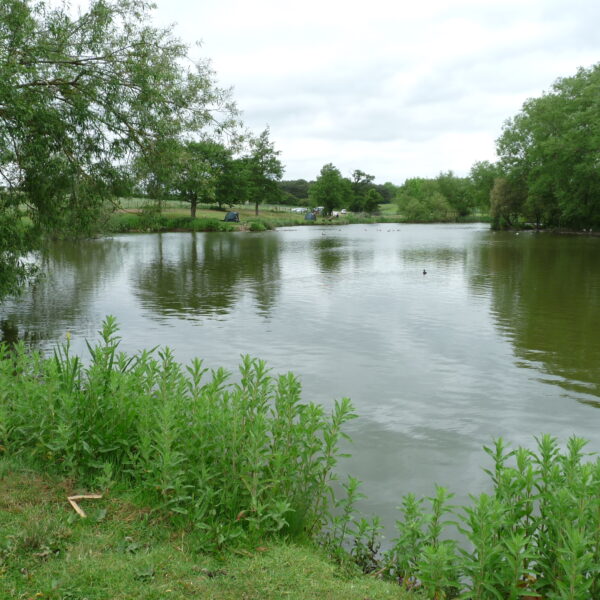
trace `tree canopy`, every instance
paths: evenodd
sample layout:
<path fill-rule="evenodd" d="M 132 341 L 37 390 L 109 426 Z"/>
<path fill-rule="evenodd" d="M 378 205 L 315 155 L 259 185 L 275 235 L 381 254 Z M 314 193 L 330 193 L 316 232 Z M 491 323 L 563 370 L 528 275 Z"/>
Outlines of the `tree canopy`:
<path fill-rule="evenodd" d="M 219 133 L 234 123 L 236 113 L 227 93 L 216 86 L 213 73 L 206 61 L 193 65 L 186 59 L 187 47 L 177 40 L 168 29 L 155 28 L 149 21 L 149 3 L 127 0 L 92 0 L 88 10 L 74 17 L 66 6 L 52 6 L 36 0 L 4 0 L 0 5 L 0 222 L 2 242 L 3 286 L 25 274 L 25 266 L 20 257 L 42 233 L 81 230 L 94 222 L 97 209 L 115 193 L 120 193 L 128 182 L 128 166 L 135 156 L 149 152 L 160 142 L 208 129 Z M 37 233 L 27 236 L 21 221 L 26 215 Z"/>
<path fill-rule="evenodd" d="M 257 137 L 251 139 L 249 156 L 245 157 L 246 171 L 246 180 L 248 199 L 255 204 L 255 215 L 259 214 L 259 204 L 268 200 L 277 200 L 281 194 L 278 184 L 284 172 L 283 166 L 278 157 L 280 152 L 275 149 L 274 144 L 269 139 L 269 129 L 267 128 Z"/>
<path fill-rule="evenodd" d="M 343 178 L 339 170 L 333 164 L 329 163 L 322 167 L 319 175 L 314 183 L 310 186 L 309 193 L 311 204 L 322 206 L 324 207 L 324 214 L 330 215 L 333 209 L 343 206 L 352 193 L 349 180 Z"/>
<path fill-rule="evenodd" d="M 518 212 L 526 218 L 541 220 L 546 225 L 574 228 L 600 227 L 600 63 L 588 69 L 581 68 L 574 76 L 558 79 L 549 92 L 525 102 L 519 114 L 507 121 L 496 145 L 502 167 L 513 186 L 520 185 L 525 189 Z"/>

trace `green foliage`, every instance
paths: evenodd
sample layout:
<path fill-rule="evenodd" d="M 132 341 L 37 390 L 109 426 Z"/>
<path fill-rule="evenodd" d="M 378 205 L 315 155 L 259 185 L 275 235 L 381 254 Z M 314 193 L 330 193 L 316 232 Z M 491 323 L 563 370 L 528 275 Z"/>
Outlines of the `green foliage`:
<path fill-rule="evenodd" d="M 503 170 L 514 180 L 522 181 L 525 187 L 527 199 L 523 204 L 521 214 L 527 218 L 549 225 L 575 228 L 600 227 L 600 174 L 598 170 L 598 150 L 600 143 L 600 63 L 586 69 L 580 69 L 575 76 L 558 79 L 548 93 L 525 102 L 519 114 L 507 121 L 502 134 L 497 143 L 497 151 L 500 156 Z"/>
<path fill-rule="evenodd" d="M 174 140 L 163 139 L 154 143 L 151 150 L 136 161 L 136 172 L 143 191 L 152 197 L 170 201 L 176 200 L 190 203 L 190 218 L 195 219 L 198 204 L 209 204 L 216 201 L 218 210 L 224 205 L 231 206 L 236 202 L 245 200 L 247 183 L 247 165 L 242 159 L 233 159 L 233 149 L 226 147 L 223 143 L 209 139 L 181 142 Z"/>
<path fill-rule="evenodd" d="M 185 367 L 175 361 L 169 349 L 127 355 L 119 351 L 119 337 L 115 319 L 108 316 L 101 331 L 101 342 L 90 347 L 89 365 L 70 353 L 68 340 L 50 359 L 27 351 L 21 343 L 11 351 L 0 345 L 0 444 L 8 456 L 21 457 L 44 470 L 73 477 L 87 487 L 118 485 L 135 491 L 157 510 L 193 526 L 207 548 L 218 549 L 239 540 L 253 542 L 272 535 L 313 535 L 322 529 L 332 505 L 331 481 L 338 457 L 343 425 L 354 416 L 348 399 L 337 402 L 330 416 L 318 405 L 300 403 L 300 382 L 291 374 L 272 377 L 264 362 L 243 356 L 238 383 L 229 383 L 230 374 L 221 369 L 212 371 L 209 379 L 200 359 Z"/>
<path fill-rule="evenodd" d="M 456 507 L 448 504 L 452 497 L 444 488 L 437 487 L 435 496 L 427 499 L 429 511 L 424 510 L 424 501 L 411 494 L 405 496 L 400 507 L 402 519 L 397 522 L 398 536 L 384 556 L 377 555 L 378 544 L 376 523 L 369 529 L 364 519 L 354 518 L 353 509 L 344 509 L 331 528 L 333 537 L 355 539 L 357 563 L 367 572 L 376 571 L 386 578 L 395 580 L 408 590 L 423 591 L 427 598 L 436 599 L 457 597 L 481 600 L 505 599 L 516 600 L 524 596 L 567 600 L 598 598 L 600 592 L 600 459 L 585 461 L 584 440 L 573 436 L 562 451 L 555 438 L 545 434 L 537 440 L 537 452 L 520 447 L 509 451 L 501 438 L 484 451 L 493 459 L 494 467 L 487 471 L 493 484 L 493 493 L 472 498 L 471 506 Z M 347 486 L 347 501 L 352 505 L 357 496 L 355 486 Z M 449 528 L 456 528 L 456 542 L 444 532 Z M 332 545 L 340 549 L 344 547 L 342 538 Z"/>
<path fill-rule="evenodd" d="M 470 190 L 473 200 L 474 206 L 481 210 L 489 211 L 491 199 L 490 198 L 493 186 L 496 178 L 502 175 L 499 164 L 493 164 L 488 161 L 481 161 L 473 164 L 469 173 Z"/>
<path fill-rule="evenodd" d="M 125 0 L 95 0 L 75 17 L 68 4 L 26 0 L 7 0 L 0 3 L 0 186 L 4 192 L 0 204 L 0 236 L 3 262 L 1 292 L 12 281 L 13 289 L 27 272 L 19 258 L 46 235 L 82 235 L 95 231 L 98 219 L 107 203 L 131 186 L 130 166 L 134 157 L 149 153 L 157 140 L 173 140 L 188 132 L 207 132 L 232 125 L 236 112 L 226 93 L 214 86 L 214 75 L 206 62 L 189 67 L 185 60 L 187 48 L 167 30 L 156 28 L 149 24 L 150 4 Z M 24 218 L 34 228 L 31 233 L 16 225 L 7 225 L 7 221 L 19 222 Z"/>
<path fill-rule="evenodd" d="M 375 177 L 360 170 L 354 170 L 351 179 L 351 193 L 347 205 L 350 210 L 354 212 L 359 212 L 364 211 L 370 213 L 374 211 L 373 196 L 368 207 L 366 205 L 369 191 L 374 191 L 374 186 L 373 182 Z"/>
<path fill-rule="evenodd" d="M 11 293 L 17 293 L 22 287 L 25 281 L 34 271 L 33 265 L 25 260 L 24 256 L 34 245 L 34 232 L 30 225 L 22 217 L 20 203 L 22 198 L 16 194 L 10 194 L 0 189 L 0 299 Z"/>
<path fill-rule="evenodd" d="M 456 216 L 463 217 L 471 213 L 474 207 L 474 199 L 468 178 L 461 178 L 454 175 L 451 170 L 446 173 L 440 173 L 436 179 L 438 190 L 452 209 Z"/>
<path fill-rule="evenodd" d="M 330 163 L 323 166 L 315 182 L 309 187 L 309 197 L 311 205 L 316 206 L 324 206 L 324 215 L 330 215 L 333 210 L 346 204 L 352 193 L 349 180 L 343 178 L 339 170 L 332 164 Z"/>
<path fill-rule="evenodd" d="M 363 209 L 365 213 L 371 214 L 377 211 L 379 207 L 383 200 L 382 196 L 378 191 L 374 189 L 369 189 L 364 199 L 363 205 Z"/>
<path fill-rule="evenodd" d="M 268 222 L 260 219 L 254 219 L 249 221 L 249 230 L 252 232 L 259 232 L 268 230 L 273 228 L 271 226 Z"/>
<path fill-rule="evenodd" d="M 449 171 L 445 173 L 440 173 L 435 179 L 415 178 L 407 179 L 401 187 L 397 187 L 394 199 L 398 206 L 398 210 L 407 220 L 415 222 L 433 222 L 464 221 L 472 214 L 476 208 L 481 209 L 489 205 L 489 190 L 481 192 L 482 182 L 475 183 L 471 178 L 460 178 Z M 482 193 L 485 197 L 485 203 L 481 199 Z"/>
<path fill-rule="evenodd" d="M 269 129 L 267 127 L 258 137 L 250 139 L 250 150 L 248 156 L 243 158 L 246 174 L 247 199 L 255 204 L 255 213 L 258 217 L 259 203 L 276 202 L 281 198 L 278 183 L 284 173 L 284 168 L 278 157 L 280 152 L 275 150 L 274 145 L 269 139 Z"/>
<path fill-rule="evenodd" d="M 308 201 L 309 182 L 303 179 L 299 179 L 297 180 L 282 180 L 278 185 L 282 193 L 282 198 L 284 204 L 294 205 L 298 204 L 303 205 Z"/>
<path fill-rule="evenodd" d="M 404 184 L 399 188 L 396 200 L 398 207 L 398 211 L 409 221 L 417 222 L 450 221 L 456 216 L 446 197 L 440 191 L 438 180 L 418 178 L 407 179 Z"/>
<path fill-rule="evenodd" d="M 497 229 L 510 228 L 517 224 L 522 211 L 525 200 L 526 191 L 521 182 L 502 177 L 495 179 L 490 196 L 490 212 L 493 222 L 493 227 Z"/>

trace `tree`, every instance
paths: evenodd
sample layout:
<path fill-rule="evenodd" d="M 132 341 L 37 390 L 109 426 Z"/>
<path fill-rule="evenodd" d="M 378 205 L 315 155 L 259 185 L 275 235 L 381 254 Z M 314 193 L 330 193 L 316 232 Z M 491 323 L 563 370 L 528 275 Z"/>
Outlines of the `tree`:
<path fill-rule="evenodd" d="M 248 172 L 246 160 L 243 158 L 235 158 L 226 162 L 221 173 L 216 182 L 215 195 L 215 199 L 219 207 L 226 205 L 231 207 L 235 204 L 242 204 L 248 200 Z"/>
<path fill-rule="evenodd" d="M 469 173 L 470 187 L 470 192 L 473 198 L 473 204 L 481 210 L 489 210 L 490 204 L 490 196 L 496 178 L 501 176 L 501 170 L 499 164 L 493 164 L 488 161 L 480 161 L 474 163 Z"/>
<path fill-rule="evenodd" d="M 250 201 L 255 203 L 255 215 L 259 215 L 259 204 L 269 200 L 273 201 L 279 199 L 280 191 L 277 184 L 283 175 L 284 169 L 282 164 L 278 157 L 281 152 L 274 150 L 274 145 L 269 139 L 269 129 L 267 128 L 256 138 L 250 139 L 250 153 L 245 159 L 248 190 L 248 197 Z"/>
<path fill-rule="evenodd" d="M 173 186 L 177 196 L 190 204 L 190 215 L 192 219 L 196 217 L 196 211 L 198 202 L 208 203 L 217 199 L 217 189 L 224 186 L 220 179 L 225 178 L 227 165 L 232 160 L 231 151 L 221 144 L 211 140 L 205 140 L 200 142 L 189 142 L 184 146 L 179 158 L 179 167 L 176 171 Z M 218 196 L 219 205 L 223 204 L 223 193 Z"/>
<path fill-rule="evenodd" d="M 296 180 L 284 180 L 279 183 L 279 187 L 283 195 L 287 200 L 287 204 L 298 204 L 307 202 L 308 198 L 309 182 L 304 179 L 300 179 Z"/>
<path fill-rule="evenodd" d="M 515 225 L 521 213 L 526 194 L 524 186 L 518 182 L 504 177 L 500 177 L 495 179 L 494 185 L 491 192 L 491 207 L 490 211 L 493 221 L 494 228 L 506 228 Z"/>
<path fill-rule="evenodd" d="M 66 5 L 51 7 L 35 0 L 4 0 L 0 5 L 0 178 L 3 191 L 1 223 L 5 225 L 7 215 L 18 211 L 17 219 L 28 216 L 36 233 L 27 235 L 16 228 L 0 232 L 3 239 L 9 232 L 14 243 L 4 245 L 2 259 L 14 267 L 1 273 L 6 286 L 12 276 L 14 285 L 25 272 L 19 257 L 46 233 L 83 232 L 94 226 L 99 209 L 120 190 L 129 173 L 128 166 L 135 156 L 147 154 L 160 140 L 174 140 L 186 132 L 213 129 L 220 131 L 235 123 L 235 111 L 227 93 L 215 87 L 213 73 L 206 62 L 192 68 L 183 67 L 187 49 L 167 30 L 155 28 L 148 23 L 150 4 L 129 0 L 93 0 L 87 11 L 73 18 Z"/>
<path fill-rule="evenodd" d="M 379 184 L 375 186 L 375 187 L 382 197 L 383 203 L 388 203 L 392 202 L 395 197 L 397 193 L 398 187 L 390 182 L 386 182 L 383 184 Z"/>
<path fill-rule="evenodd" d="M 520 113 L 506 122 L 502 134 L 497 143 L 497 151 L 501 159 L 503 169 L 511 178 L 523 181 L 526 187 L 527 201 L 521 206 L 548 224 L 576 228 L 600 225 L 600 96 L 600 63 L 588 69 L 580 69 L 575 76 L 556 80 L 550 91 L 538 98 L 531 99 L 525 102 Z"/>
<path fill-rule="evenodd" d="M 319 206 L 324 206 L 324 215 L 330 215 L 334 209 L 343 205 L 349 194 L 350 190 L 350 182 L 343 178 L 339 170 L 333 164 L 329 163 L 322 167 L 319 175 L 314 183 L 310 186 L 309 193 L 309 198 L 312 204 Z"/>
<path fill-rule="evenodd" d="M 367 193 L 363 203 L 363 210 L 367 213 L 371 214 L 379 209 L 379 205 L 383 202 L 383 198 L 379 192 L 375 189 L 370 189 Z"/>
<path fill-rule="evenodd" d="M 373 184 L 375 177 L 360 170 L 354 170 L 352 174 L 351 180 L 352 196 L 348 208 L 355 212 L 359 212 L 363 210 L 367 192 L 374 187 Z"/>
<path fill-rule="evenodd" d="M 449 205 L 453 208 L 457 216 L 463 217 L 468 215 L 471 211 L 473 206 L 472 197 L 469 192 L 469 181 L 465 178 L 456 177 L 452 171 L 440 173 L 436 179 L 438 191 L 446 200 Z"/>

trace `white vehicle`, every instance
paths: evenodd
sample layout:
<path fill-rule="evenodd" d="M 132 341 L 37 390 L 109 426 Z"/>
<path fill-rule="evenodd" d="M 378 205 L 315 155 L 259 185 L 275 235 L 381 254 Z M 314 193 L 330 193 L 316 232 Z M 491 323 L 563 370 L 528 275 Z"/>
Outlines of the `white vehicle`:
<path fill-rule="evenodd" d="M 305 207 L 297 207 L 291 209 L 291 212 L 298 213 L 303 213 L 307 212 L 308 209 Z"/>

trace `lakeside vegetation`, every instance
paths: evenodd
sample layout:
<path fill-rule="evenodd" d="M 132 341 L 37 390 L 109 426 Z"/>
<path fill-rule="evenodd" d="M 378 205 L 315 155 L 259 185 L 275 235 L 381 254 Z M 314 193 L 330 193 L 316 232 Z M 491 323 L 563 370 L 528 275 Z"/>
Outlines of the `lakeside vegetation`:
<path fill-rule="evenodd" d="M 175 209 L 127 212 L 117 212 L 108 217 L 102 229 L 104 233 L 187 231 L 220 232 L 245 231 L 257 232 L 301 225 L 330 225 L 412 223 L 431 222 L 427 220 L 412 220 L 397 212 L 395 206 L 388 207 L 383 205 L 378 214 L 371 215 L 361 214 L 345 214 L 334 217 L 319 216 L 313 221 L 307 221 L 303 215 L 283 210 L 273 210 L 268 206 L 263 206 L 259 217 L 254 216 L 253 211 L 247 208 L 238 210 L 240 222 L 226 222 L 222 219 L 226 213 L 214 208 L 198 208 L 197 217 L 193 219 L 183 211 Z M 484 215 L 476 215 L 455 220 L 452 222 L 489 222 L 489 217 Z"/>
<path fill-rule="evenodd" d="M 97 344 L 89 346 L 89 360 L 71 354 L 68 340 L 49 358 L 28 350 L 22 343 L 0 346 L 0 440 L 2 475 L 8 482 L 23 481 L 23 468 L 39 473 L 65 479 L 67 488 L 101 493 L 119 504 L 128 501 L 141 529 L 133 536 L 129 520 L 117 508 L 113 527 L 105 529 L 110 504 L 99 502 L 86 526 L 65 520 L 64 508 L 58 515 L 39 505 L 28 508 L 43 517 L 20 534 L 13 532 L 17 522 L 6 516 L 7 526 L 0 535 L 0 576 L 9 577 L 14 589 L 30 589 L 21 569 L 34 569 L 49 598 L 65 598 L 65 579 L 54 579 L 48 591 L 47 562 L 59 557 L 66 572 L 88 542 L 79 537 L 91 529 L 112 538 L 85 558 L 93 571 L 104 572 L 102 585 L 95 588 L 96 597 L 110 579 L 105 561 L 115 560 L 115 545 L 143 548 L 144 561 L 131 560 L 127 577 L 166 585 L 163 553 L 172 554 L 175 541 L 181 535 L 182 563 L 175 571 L 181 574 L 199 559 L 212 565 L 226 555 L 227 569 L 245 569 L 234 556 L 248 557 L 270 547 L 283 556 L 304 555 L 313 565 L 324 564 L 318 555 L 329 557 L 348 578 L 362 573 L 397 585 L 397 592 L 434 599 L 461 597 L 477 599 L 535 597 L 571 600 L 595 599 L 600 593 L 600 460 L 585 456 L 585 441 L 573 436 L 564 449 L 550 435 L 539 436 L 535 452 L 524 448 L 509 449 L 499 440 L 485 452 L 491 457 L 491 493 L 473 497 L 469 506 L 452 506 L 452 493 L 439 486 L 432 498 L 420 499 L 411 494 L 399 499 L 400 509 L 396 538 L 384 543 L 378 517 L 368 519 L 355 510 L 361 483 L 350 476 L 342 485 L 343 493 L 335 497 L 332 486 L 346 422 L 355 417 L 349 399 L 339 400 L 329 415 L 319 406 L 301 401 L 301 385 L 292 374 L 273 377 L 263 362 L 245 357 L 235 382 L 222 368 L 207 373 L 198 359 L 186 367 L 176 362 L 168 349 L 145 350 L 130 356 L 120 351 L 116 322 L 108 316 Z M 18 500 L 5 494 L 3 501 L 14 507 Z M 200 586 L 207 579 L 186 573 Z M 257 562 L 288 559 L 253 557 Z M 375 593 L 389 594 L 387 585 Z"/>

